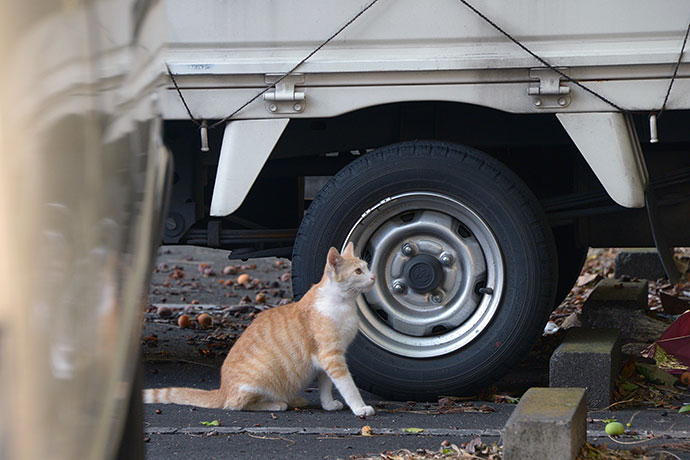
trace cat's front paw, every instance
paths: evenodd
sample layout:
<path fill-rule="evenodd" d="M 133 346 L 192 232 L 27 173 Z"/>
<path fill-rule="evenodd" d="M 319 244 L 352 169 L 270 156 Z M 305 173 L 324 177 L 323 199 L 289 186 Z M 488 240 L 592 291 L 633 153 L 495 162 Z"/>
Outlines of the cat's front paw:
<path fill-rule="evenodd" d="M 344 407 L 342 402 L 337 400 L 333 400 L 329 402 L 327 402 L 322 404 L 323 409 L 327 411 L 336 411 L 340 410 Z"/>
<path fill-rule="evenodd" d="M 360 406 L 362 407 L 354 408 L 352 409 L 353 413 L 358 416 L 370 416 L 375 414 L 375 411 L 373 407 L 369 406 Z"/>
<path fill-rule="evenodd" d="M 288 407 L 288 403 L 287 403 L 283 401 L 280 401 L 276 402 L 268 403 L 264 410 L 273 411 L 286 411 Z"/>

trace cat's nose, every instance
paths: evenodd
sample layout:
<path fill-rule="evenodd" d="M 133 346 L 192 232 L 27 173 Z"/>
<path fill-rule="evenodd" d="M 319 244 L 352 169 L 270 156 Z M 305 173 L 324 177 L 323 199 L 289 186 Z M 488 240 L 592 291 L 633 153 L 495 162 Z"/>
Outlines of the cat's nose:
<path fill-rule="evenodd" d="M 376 276 L 374 275 L 371 276 L 371 281 L 375 281 L 376 280 Z"/>

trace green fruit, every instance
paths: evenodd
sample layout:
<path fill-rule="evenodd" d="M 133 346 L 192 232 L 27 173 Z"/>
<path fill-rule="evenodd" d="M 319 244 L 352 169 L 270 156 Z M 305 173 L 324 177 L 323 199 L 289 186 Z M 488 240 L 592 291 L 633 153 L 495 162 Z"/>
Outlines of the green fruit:
<path fill-rule="evenodd" d="M 611 422 L 606 425 L 605 430 L 608 435 L 613 436 L 620 435 L 624 433 L 624 425 L 618 422 Z"/>

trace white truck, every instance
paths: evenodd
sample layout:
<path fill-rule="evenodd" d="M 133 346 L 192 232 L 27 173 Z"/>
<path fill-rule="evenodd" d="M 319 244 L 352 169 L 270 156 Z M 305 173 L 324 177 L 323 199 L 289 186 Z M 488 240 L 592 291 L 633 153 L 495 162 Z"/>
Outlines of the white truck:
<path fill-rule="evenodd" d="M 657 246 L 663 256 L 671 246 L 689 245 L 690 173 L 690 65 L 682 52 L 690 15 L 690 3 L 678 0 L 547 1 L 447 0 L 358 0 L 318 2 L 313 0 L 140 0 L 135 5 L 134 43 L 153 57 L 138 61 L 137 77 L 155 91 L 164 123 L 164 142 L 174 156 L 175 172 L 164 240 L 166 244 L 189 244 L 231 249 L 233 258 L 276 256 L 292 257 L 294 294 L 300 296 L 320 277 L 327 248 L 352 242 L 377 276 L 376 287 L 359 299 L 360 333 L 349 351 L 349 365 L 360 387 L 391 399 L 425 399 L 444 394 L 473 391 L 502 374 L 527 353 L 541 333 L 550 311 L 568 292 L 581 267 L 588 246 Z"/>

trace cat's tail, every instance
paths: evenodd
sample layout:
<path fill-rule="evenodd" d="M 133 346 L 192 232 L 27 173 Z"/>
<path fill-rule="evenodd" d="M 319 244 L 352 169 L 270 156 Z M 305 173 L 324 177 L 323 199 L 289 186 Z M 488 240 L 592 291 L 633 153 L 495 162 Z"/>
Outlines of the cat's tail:
<path fill-rule="evenodd" d="M 143 390 L 143 395 L 144 403 L 157 403 L 166 404 L 170 403 L 184 405 L 190 405 L 207 408 L 224 408 L 224 399 L 219 390 L 204 390 L 192 388 L 169 387 L 165 388 L 147 389 Z"/>

